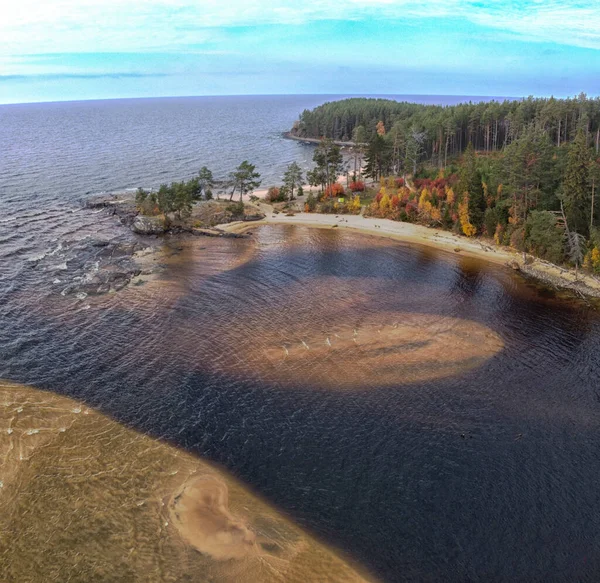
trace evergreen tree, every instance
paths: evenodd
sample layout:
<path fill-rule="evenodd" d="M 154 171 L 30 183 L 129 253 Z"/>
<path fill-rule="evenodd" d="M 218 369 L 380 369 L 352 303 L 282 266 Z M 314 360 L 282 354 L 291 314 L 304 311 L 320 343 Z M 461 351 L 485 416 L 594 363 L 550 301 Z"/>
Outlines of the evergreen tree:
<path fill-rule="evenodd" d="M 477 167 L 477 161 L 473 145 L 469 144 L 463 157 L 462 166 L 457 191 L 460 200 L 467 196 L 468 198 L 468 214 L 470 223 L 478 230 L 482 228 L 486 206 L 481 175 Z"/>
<path fill-rule="evenodd" d="M 365 174 L 377 180 L 389 172 L 391 164 L 391 150 L 388 143 L 383 135 L 375 134 L 369 142 L 366 153 L 365 158 L 366 163 L 365 168 Z"/>
<path fill-rule="evenodd" d="M 322 139 L 315 151 L 313 156 L 313 160 L 316 165 L 316 169 L 321 180 L 321 185 L 326 188 L 337 182 L 337 178 L 343 169 L 343 158 L 340 147 L 330 139 Z M 313 177 L 315 179 L 316 173 Z"/>
<path fill-rule="evenodd" d="M 301 188 L 302 180 L 302 171 L 300 167 L 297 162 L 293 162 L 288 166 L 286 171 L 284 175 L 284 185 L 286 189 L 289 193 L 289 199 L 292 200 L 294 199 L 294 191 L 296 187 Z"/>
<path fill-rule="evenodd" d="M 256 170 L 255 165 L 251 164 L 247 161 L 243 161 L 231 175 L 234 185 L 230 198 L 232 201 L 236 188 L 240 194 L 240 203 L 243 203 L 243 196 L 252 192 L 261 185 L 260 175 Z"/>
<path fill-rule="evenodd" d="M 200 193 L 208 200 L 212 198 L 212 189 L 214 186 L 214 180 L 212 171 L 205 166 L 204 166 L 199 170 L 198 180 L 200 188 Z"/>
<path fill-rule="evenodd" d="M 591 211 L 591 192 L 589 176 L 589 170 L 591 158 L 584 131 L 580 129 L 575 139 L 569 148 L 562 188 L 562 196 L 565 214 L 570 230 L 587 236 L 589 232 L 589 227 Z"/>

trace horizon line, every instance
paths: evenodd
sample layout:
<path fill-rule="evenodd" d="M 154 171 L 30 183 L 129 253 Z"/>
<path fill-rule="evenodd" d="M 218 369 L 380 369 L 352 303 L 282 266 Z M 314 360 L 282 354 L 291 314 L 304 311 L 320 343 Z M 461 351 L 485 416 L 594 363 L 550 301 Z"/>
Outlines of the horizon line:
<path fill-rule="evenodd" d="M 239 97 L 293 97 L 297 96 L 316 97 L 370 97 L 374 98 L 383 97 L 450 97 L 459 98 L 496 100 L 501 99 L 514 101 L 527 99 L 531 97 L 538 99 L 549 99 L 553 97 L 557 99 L 567 99 L 563 97 L 557 97 L 553 95 L 504 96 L 500 95 L 473 95 L 453 93 L 368 93 L 361 94 L 357 93 L 248 93 L 243 94 L 223 94 L 189 95 L 151 96 L 91 98 L 42 101 L 28 101 L 0 102 L 0 106 L 23 105 L 34 105 L 68 103 L 79 103 L 105 101 L 144 100 L 173 99 L 216 98 Z"/>

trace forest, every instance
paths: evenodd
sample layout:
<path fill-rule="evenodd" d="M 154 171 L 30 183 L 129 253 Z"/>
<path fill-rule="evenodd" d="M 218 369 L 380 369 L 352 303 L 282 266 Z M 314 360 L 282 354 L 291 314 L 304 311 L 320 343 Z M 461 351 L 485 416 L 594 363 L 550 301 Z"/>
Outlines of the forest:
<path fill-rule="evenodd" d="M 573 99 L 531 98 L 518 101 L 471 103 L 443 107 L 376 99 L 350 99 L 325 104 L 302 114 L 291 133 L 299 137 L 323 137 L 322 148 L 334 148 L 333 141 L 352 139 L 350 171 L 355 184 L 361 184 L 361 173 L 372 179 L 378 186 L 366 212 L 371 215 L 450 229 L 467 236 L 486 235 L 503 244 L 557 263 L 566 262 L 600 272 L 600 214 L 596 198 L 597 185 L 600 180 L 600 99 L 581 95 Z"/>

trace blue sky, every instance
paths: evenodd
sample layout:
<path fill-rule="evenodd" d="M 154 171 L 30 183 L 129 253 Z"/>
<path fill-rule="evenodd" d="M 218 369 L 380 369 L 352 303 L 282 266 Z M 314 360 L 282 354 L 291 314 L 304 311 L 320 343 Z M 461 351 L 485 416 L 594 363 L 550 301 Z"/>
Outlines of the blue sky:
<path fill-rule="evenodd" d="M 150 96 L 301 93 L 316 94 L 431 94 L 501 96 L 600 94 L 600 0 L 200 0 L 19 0 L 5 3 L 0 20 L 0 103 Z"/>

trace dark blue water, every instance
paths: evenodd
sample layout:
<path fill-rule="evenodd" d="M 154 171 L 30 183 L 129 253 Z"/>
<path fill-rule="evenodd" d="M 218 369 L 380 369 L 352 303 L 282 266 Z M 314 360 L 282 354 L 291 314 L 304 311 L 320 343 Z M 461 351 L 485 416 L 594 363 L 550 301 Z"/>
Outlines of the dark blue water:
<path fill-rule="evenodd" d="M 342 550 L 386 581 L 597 581 L 600 576 L 600 321 L 594 308 L 547 294 L 499 267 L 415 247 L 345 233 L 273 226 L 261 228 L 251 240 L 166 241 L 164 249 L 166 270 L 159 282 L 93 301 L 59 296 L 47 282 L 59 276 L 69 242 L 91 236 L 123 236 L 111 218 L 79 207 L 85 193 L 183 178 L 204 163 L 225 173 L 230 159 L 266 160 L 258 168 L 273 178 L 290 159 L 310 159 L 310 148 L 278 137 L 300 111 L 318 97 L 130 101 L 0 107 L 3 152 L 0 186 L 0 377 L 33 385 L 82 400 L 126 424 L 223 465 L 321 539 Z M 468 342 L 477 325 L 502 340 L 502 349 L 471 369 L 411 381 L 401 357 L 396 383 L 364 353 L 357 353 L 356 364 L 368 372 L 358 384 L 335 387 L 336 361 L 332 359 L 330 378 L 316 377 L 300 366 L 295 381 L 279 374 L 280 363 L 266 366 L 259 356 L 270 341 L 297 344 L 299 339 L 380 325 L 384 333 L 395 322 L 417 317 L 436 323 L 450 322 L 457 340 Z M 252 130 L 238 129 L 249 141 L 231 140 L 231 120 L 240 120 L 250 114 Z M 228 136 L 218 148 L 208 136 Z M 444 361 L 444 345 L 435 347 Z"/>

